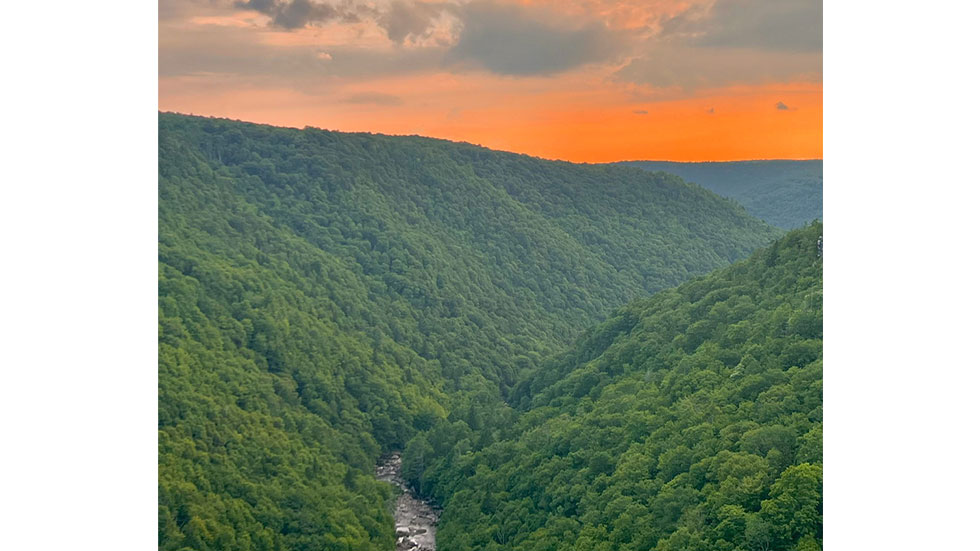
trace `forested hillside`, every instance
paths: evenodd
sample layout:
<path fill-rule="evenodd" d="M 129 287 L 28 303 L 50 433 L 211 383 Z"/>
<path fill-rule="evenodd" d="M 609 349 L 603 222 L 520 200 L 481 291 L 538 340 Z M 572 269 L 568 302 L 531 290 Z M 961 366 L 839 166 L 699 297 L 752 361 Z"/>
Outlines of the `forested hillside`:
<path fill-rule="evenodd" d="M 781 234 L 729 201 L 672 176 L 613 166 L 589 166 L 553 162 L 440 140 L 280 128 L 163 113 L 159 120 L 159 529 L 161 549 L 392 549 L 391 517 L 384 506 L 390 491 L 371 477 L 373 464 L 382 451 L 402 448 L 419 432 L 446 434 L 435 427 L 461 426 L 480 431 L 473 445 L 490 445 L 517 414 L 501 398 L 523 377 L 619 305 L 740 259 Z"/>
<path fill-rule="evenodd" d="M 496 427 L 492 444 L 484 443 L 486 428 L 473 430 L 461 423 L 419 435 L 410 442 L 405 454 L 406 471 L 417 486 L 446 504 L 438 535 L 442 549 L 465 550 L 769 550 L 821 549 L 822 531 L 822 263 L 818 244 L 823 226 L 814 225 L 794 232 L 749 259 L 625 307 L 582 337 L 570 351 L 545 364 L 518 384 L 511 399 L 523 411 L 515 421 Z"/>
<path fill-rule="evenodd" d="M 760 160 L 762 161 L 706 162 L 633 161 L 621 163 L 653 171 L 663 171 L 680 176 L 685 180 L 702 186 L 722 196 L 732 198 L 744 206 L 749 213 L 760 218 L 777 227 L 790 229 L 802 227 L 817 219 L 822 219 L 822 195 L 823 173 L 822 160 Z"/>

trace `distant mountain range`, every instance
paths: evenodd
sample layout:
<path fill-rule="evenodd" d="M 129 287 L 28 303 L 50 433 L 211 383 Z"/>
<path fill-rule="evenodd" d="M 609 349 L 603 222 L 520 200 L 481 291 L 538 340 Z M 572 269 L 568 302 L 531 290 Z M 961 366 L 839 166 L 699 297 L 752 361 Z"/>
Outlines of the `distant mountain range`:
<path fill-rule="evenodd" d="M 647 170 L 668 172 L 706 188 L 722 196 L 733 199 L 743 205 L 749 213 L 777 227 L 788 229 L 800 228 L 816 219 L 822 220 L 822 160 L 761 160 L 757 161 L 717 162 L 627 161 L 615 164 L 634 166 Z"/>

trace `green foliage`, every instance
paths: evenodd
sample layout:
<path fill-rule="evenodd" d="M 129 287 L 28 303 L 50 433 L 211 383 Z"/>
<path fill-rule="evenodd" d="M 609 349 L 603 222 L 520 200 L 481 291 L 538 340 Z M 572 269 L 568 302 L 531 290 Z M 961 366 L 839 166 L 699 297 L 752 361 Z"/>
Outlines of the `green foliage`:
<path fill-rule="evenodd" d="M 822 219 L 822 185 L 823 181 L 822 160 L 793 161 L 788 159 L 765 161 L 703 162 L 633 161 L 621 163 L 652 171 L 662 171 L 680 176 L 687 181 L 693 182 L 722 196 L 734 199 L 750 213 L 777 227 L 787 229 L 800 228 L 815 220 Z"/>
<path fill-rule="evenodd" d="M 500 429 L 493 443 L 481 449 L 448 453 L 413 473 L 419 486 L 447 504 L 440 523 L 439 544 L 447 549 L 553 549 L 557 551 L 606 547 L 625 551 L 690 549 L 781 550 L 820 548 L 822 536 L 822 327 L 822 261 L 815 246 L 823 227 L 817 224 L 794 232 L 745 261 L 627 306 L 584 336 L 573 349 L 524 377 L 511 397 L 524 411 Z M 432 432 L 415 437 L 408 449 L 443 437 Z M 810 323 L 792 323 L 807 316 Z"/>
<path fill-rule="evenodd" d="M 517 419 L 517 413 L 500 398 L 514 383 L 592 324 L 629 299 L 668 287 L 744 256 L 780 233 L 713 194 L 675 178 L 616 167 L 557 163 L 436 140 L 275 128 L 223 120 L 161 114 L 159 121 L 159 543 L 160 549 L 313 549 L 352 550 L 393 548 L 388 488 L 371 477 L 374 463 L 381 451 L 405 448 L 406 468 L 419 482 L 433 463 L 490 448 Z M 615 457 L 599 456 L 587 464 L 599 476 L 609 476 Z M 513 522 L 499 525 L 490 536 L 501 545 L 520 530 Z M 548 528 L 567 535 L 574 527 L 558 518 Z M 455 483 L 449 478 L 426 490 L 443 492 Z"/>

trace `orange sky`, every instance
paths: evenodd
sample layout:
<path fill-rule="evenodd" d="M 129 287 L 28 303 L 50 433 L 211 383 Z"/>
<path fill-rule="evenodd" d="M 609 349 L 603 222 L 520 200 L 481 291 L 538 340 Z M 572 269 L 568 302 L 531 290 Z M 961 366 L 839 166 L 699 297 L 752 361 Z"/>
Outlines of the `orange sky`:
<path fill-rule="evenodd" d="M 301 18 L 288 11 L 290 0 L 247 6 L 183 0 L 161 1 L 159 106 L 161 110 L 225 117 L 277 125 L 441 137 L 549 158 L 588 162 L 645 159 L 692 161 L 774 158 L 822 158 L 822 88 L 819 17 L 814 17 L 812 0 L 784 0 L 792 9 L 772 15 L 763 0 L 719 0 L 714 3 L 583 0 L 527 2 L 490 1 L 435 3 L 394 1 L 344 4 L 361 11 L 341 15 L 328 9 Z M 750 13 L 754 6 L 762 16 L 738 18 L 727 12 Z"/>

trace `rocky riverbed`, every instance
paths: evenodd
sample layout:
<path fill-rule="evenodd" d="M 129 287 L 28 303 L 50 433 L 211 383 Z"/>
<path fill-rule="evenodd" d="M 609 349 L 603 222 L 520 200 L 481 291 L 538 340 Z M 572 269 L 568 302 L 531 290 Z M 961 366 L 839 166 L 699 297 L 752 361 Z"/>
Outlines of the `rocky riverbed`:
<path fill-rule="evenodd" d="M 394 516 L 395 520 L 396 551 L 435 551 L 435 535 L 439 514 L 432 506 L 417 496 L 405 483 L 401 475 L 401 454 L 394 453 L 383 457 L 376 468 L 376 478 L 397 485 L 401 492 L 397 500 Z"/>

